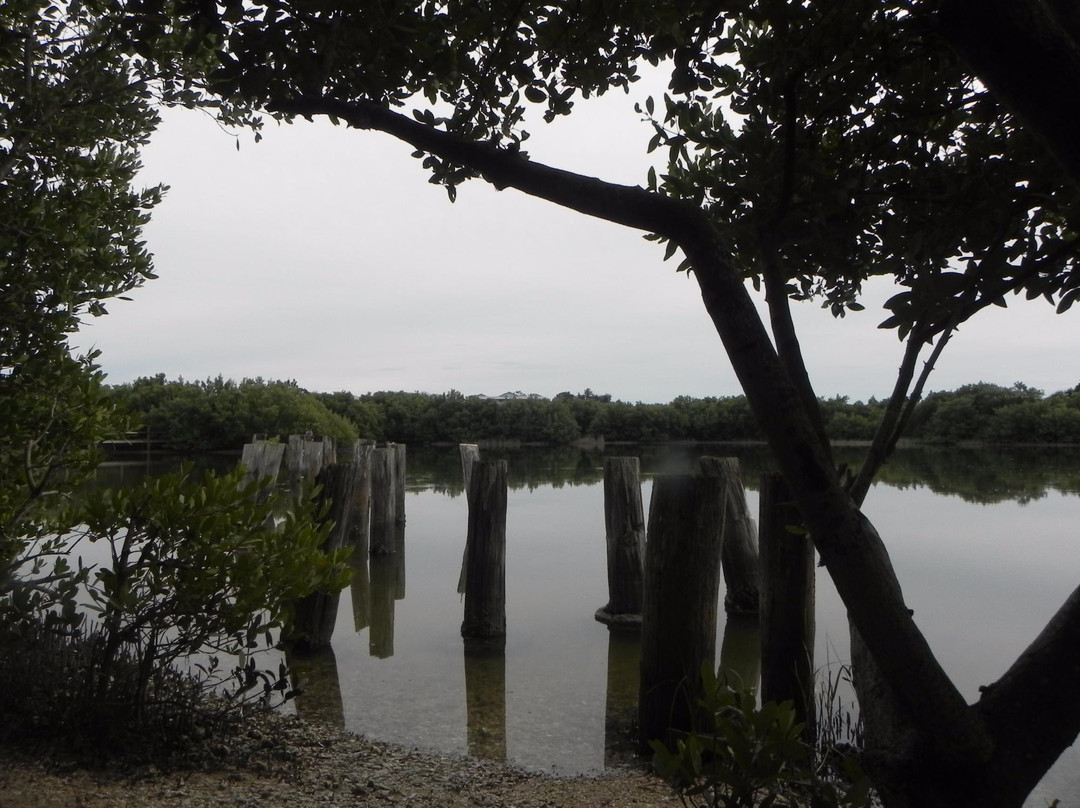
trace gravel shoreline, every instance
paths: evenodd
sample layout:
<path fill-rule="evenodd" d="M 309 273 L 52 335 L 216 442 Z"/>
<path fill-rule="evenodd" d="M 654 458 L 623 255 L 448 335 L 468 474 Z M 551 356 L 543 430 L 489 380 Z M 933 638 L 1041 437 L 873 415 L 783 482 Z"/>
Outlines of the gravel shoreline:
<path fill-rule="evenodd" d="M 596 776 L 561 777 L 527 772 L 499 763 L 409 749 L 363 738 L 330 726 L 274 715 L 251 716 L 236 736 L 207 742 L 205 760 L 194 768 L 166 772 L 149 765 L 126 770 L 111 768 L 89 770 L 64 759 L 33 759 L 13 750 L 0 750 L 0 808 L 224 808 L 311 808 L 330 806 L 471 808 L 475 806 L 529 808 L 659 808 L 680 802 L 668 785 L 643 769 L 618 769 Z"/>

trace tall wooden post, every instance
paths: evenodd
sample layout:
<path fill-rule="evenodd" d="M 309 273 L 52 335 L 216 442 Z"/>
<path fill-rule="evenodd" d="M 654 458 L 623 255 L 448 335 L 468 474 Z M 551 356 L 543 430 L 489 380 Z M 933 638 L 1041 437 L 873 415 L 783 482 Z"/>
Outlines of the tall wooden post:
<path fill-rule="evenodd" d="M 463 474 L 465 495 L 467 502 L 470 495 L 470 483 L 472 476 L 472 464 L 480 459 L 479 448 L 477 444 L 459 444 L 459 451 Z M 464 594 L 466 585 L 467 567 L 467 549 L 463 551 L 463 556 L 457 589 L 458 594 Z"/>
<path fill-rule="evenodd" d="M 467 543 L 467 567 L 464 618 L 461 633 L 465 640 L 501 644 L 505 639 L 505 561 L 507 490 L 507 462 L 502 461 L 479 461 L 473 464 L 470 485 L 470 501 Z"/>
<path fill-rule="evenodd" d="M 396 521 L 396 505 L 397 499 L 395 490 L 396 474 L 395 470 L 396 450 L 391 447 L 375 448 L 372 453 L 371 535 L 370 550 L 372 555 L 391 554 L 395 549 L 394 532 L 393 528 Z"/>
<path fill-rule="evenodd" d="M 406 484 L 406 444 L 402 443 L 391 444 L 395 453 L 394 466 L 395 522 L 404 525 L 406 520 L 405 504 Z"/>
<path fill-rule="evenodd" d="M 801 529 L 802 518 L 780 474 L 764 474 L 761 479 L 760 509 L 762 582 L 761 615 L 762 668 L 761 679 L 762 701 L 793 701 L 798 721 L 807 723 L 808 738 L 813 738 L 814 700 L 815 560 L 812 539 Z"/>
<path fill-rule="evenodd" d="M 604 499 L 609 601 L 595 613 L 595 619 L 608 625 L 632 628 L 640 627 L 641 617 L 645 545 L 645 524 L 641 497 L 639 460 L 635 457 L 611 457 L 604 460 Z"/>
<path fill-rule="evenodd" d="M 724 604 L 727 614 L 746 615 L 756 615 L 759 611 L 760 589 L 760 565 L 755 526 L 747 504 L 745 490 L 741 477 L 737 458 L 701 457 L 698 466 L 706 476 L 718 476 L 723 481 L 726 503 L 722 557 L 722 566 L 726 591 Z"/>
<path fill-rule="evenodd" d="M 725 497 L 720 479 L 716 476 L 664 475 L 654 478 L 649 517 L 645 568 L 639 720 L 642 750 L 648 752 L 648 742 L 657 738 L 670 743 L 674 733 L 692 730 L 701 693 L 703 665 L 715 665 L 715 645 Z"/>
<path fill-rule="evenodd" d="M 326 552 L 332 552 L 345 546 L 348 533 L 348 519 L 355 493 L 357 467 L 353 462 L 328 465 L 319 473 L 318 482 L 322 487 L 319 497 L 330 502 L 327 518 L 333 521 L 333 526 L 322 548 Z M 295 608 L 296 649 L 298 653 L 310 653 L 329 646 L 336 621 L 340 593 L 328 593 L 317 591 L 299 601 Z"/>
<path fill-rule="evenodd" d="M 371 517 L 372 470 L 372 455 L 374 448 L 374 441 L 366 440 L 358 440 L 354 447 L 354 461 L 357 466 L 358 479 L 350 519 L 349 543 L 358 549 L 354 552 L 359 552 L 359 545 L 363 544 L 363 552 L 367 554 L 370 537 Z"/>

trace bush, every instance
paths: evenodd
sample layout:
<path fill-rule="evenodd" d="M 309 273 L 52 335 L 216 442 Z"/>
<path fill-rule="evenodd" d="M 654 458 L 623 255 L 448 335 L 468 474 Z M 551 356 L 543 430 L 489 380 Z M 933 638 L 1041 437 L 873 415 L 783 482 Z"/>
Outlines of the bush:
<path fill-rule="evenodd" d="M 714 808 L 767 808 L 774 805 L 806 805 L 812 808 L 862 808 L 870 804 L 869 782 L 853 760 L 845 758 L 837 764 L 840 775 L 819 773 L 814 767 L 814 750 L 803 740 L 803 724 L 797 723 L 791 702 L 756 704 L 753 692 L 737 690 L 719 681 L 708 665 L 703 671 L 705 695 L 700 702 L 707 726 L 684 735 L 671 749 L 659 741 L 651 741 L 655 765 L 660 775 L 672 784 L 684 804 Z"/>

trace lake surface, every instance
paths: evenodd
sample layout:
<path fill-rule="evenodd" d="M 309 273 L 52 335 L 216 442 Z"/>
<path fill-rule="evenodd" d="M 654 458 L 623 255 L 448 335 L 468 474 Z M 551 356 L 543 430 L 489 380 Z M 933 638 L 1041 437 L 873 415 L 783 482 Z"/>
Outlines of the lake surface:
<path fill-rule="evenodd" d="M 295 700 L 297 712 L 330 720 L 356 732 L 405 745 L 507 760 L 530 769 L 572 774 L 595 772 L 626 760 L 637 685 L 637 640 L 610 631 L 592 616 L 607 600 L 601 453 L 572 449 L 484 450 L 483 457 L 508 459 L 510 485 L 507 521 L 507 636 L 504 654 L 467 654 L 459 632 L 464 607 L 457 588 L 468 519 L 457 448 L 409 448 L 403 554 L 376 559 L 354 558 L 354 585 L 342 594 L 331 652 L 309 661 L 293 660 L 305 692 Z M 1075 532 L 1080 509 L 1080 448 L 1032 450 L 901 449 L 868 495 L 865 510 L 886 541 L 909 605 L 946 670 L 968 700 L 1003 673 L 1080 582 L 1080 541 Z M 688 469 L 698 453 L 739 457 L 752 511 L 757 509 L 757 480 L 769 463 L 761 447 L 715 446 L 707 447 L 608 447 L 606 454 L 642 457 L 643 499 L 647 510 L 653 474 Z M 834 667 L 848 660 L 845 612 L 824 569 L 818 569 L 816 665 Z M 1065 805 L 1080 805 L 1080 750 L 1069 749 L 1027 804 L 1033 808 L 1056 796 Z M 753 671 L 756 636 L 745 623 L 729 625 L 720 605 L 717 642 L 746 671 Z M 102 481 L 146 473 L 145 467 L 110 463 L 101 470 Z M 839 460 L 855 466 L 860 453 L 841 450 Z"/>

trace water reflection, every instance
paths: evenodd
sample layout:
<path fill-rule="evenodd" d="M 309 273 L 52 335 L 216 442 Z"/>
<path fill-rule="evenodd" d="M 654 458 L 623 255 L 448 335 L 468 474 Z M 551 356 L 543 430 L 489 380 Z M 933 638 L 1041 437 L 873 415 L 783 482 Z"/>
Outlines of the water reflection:
<path fill-rule="evenodd" d="M 450 752 L 501 756 L 527 768 L 570 773 L 593 772 L 621 762 L 626 734 L 636 721 L 637 638 L 615 635 L 592 619 L 597 604 L 607 599 L 601 453 L 575 449 L 486 451 L 487 457 L 509 459 L 510 490 L 507 519 L 507 635 L 505 655 L 492 661 L 465 658 L 459 630 L 464 609 L 456 589 L 465 539 L 467 514 L 457 447 L 410 449 L 407 554 L 404 535 L 393 537 L 398 552 L 368 561 L 366 547 L 355 551 L 351 607 L 342 604 L 333 642 L 336 663 L 300 671 L 305 690 L 297 709 L 339 716 L 342 702 L 346 728 L 380 739 Z M 1080 545 L 1074 538 L 1080 486 L 1080 449 L 945 450 L 904 448 L 891 461 L 867 499 L 867 513 L 884 537 L 915 617 L 944 666 L 968 699 L 978 698 L 978 686 L 994 680 L 1029 643 L 1074 587 L 1080 566 Z M 698 455 L 739 456 L 744 479 L 754 484 L 769 462 L 763 446 L 608 447 L 607 455 L 641 455 L 644 502 L 657 471 L 689 469 Z M 752 621 L 727 621 L 721 612 L 718 621 L 719 669 L 748 683 L 759 678 L 758 642 Z M 847 659 L 845 610 L 822 569 L 818 570 L 818 661 Z M 1069 801 L 1080 797 L 1080 754 L 1070 751 L 1039 793 Z M 102 467 L 101 478 L 119 485 L 148 472 L 144 462 L 132 468 Z M 858 464 L 863 450 L 841 446 L 838 462 Z M 325 676 L 326 687 L 312 690 L 313 681 Z"/>
<path fill-rule="evenodd" d="M 757 690 L 759 684 L 761 669 L 761 652 L 759 623 L 756 616 L 730 615 L 726 618 L 719 655 L 718 680 L 727 682 L 736 688 Z"/>
<path fill-rule="evenodd" d="M 503 761 L 507 759 L 506 713 L 506 658 L 502 645 L 463 642 L 466 705 L 467 709 L 467 735 L 468 753 L 472 756 L 485 759 Z"/>
<path fill-rule="evenodd" d="M 292 680 L 292 687 L 301 691 L 293 700 L 298 717 L 308 720 L 320 722 L 341 728 L 345 728 L 344 708 L 336 656 L 331 646 L 313 653 L 301 655 L 286 653 L 286 661 Z"/>

